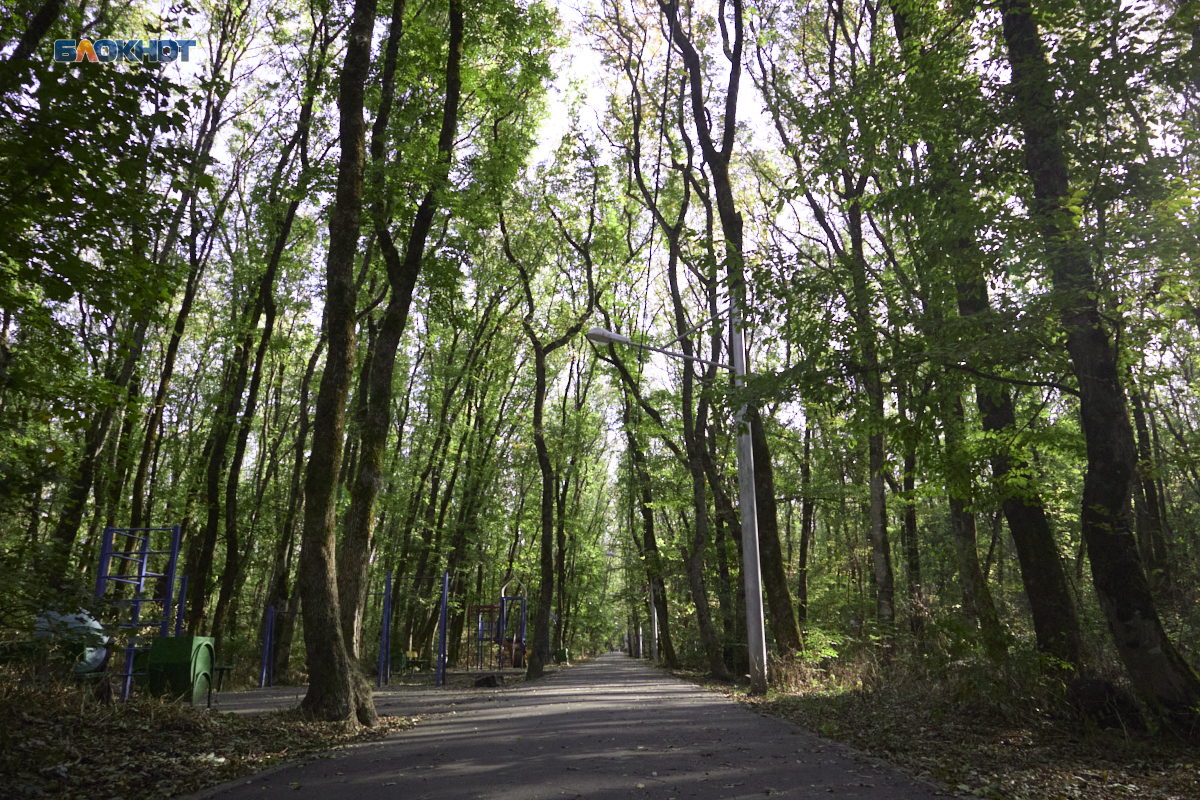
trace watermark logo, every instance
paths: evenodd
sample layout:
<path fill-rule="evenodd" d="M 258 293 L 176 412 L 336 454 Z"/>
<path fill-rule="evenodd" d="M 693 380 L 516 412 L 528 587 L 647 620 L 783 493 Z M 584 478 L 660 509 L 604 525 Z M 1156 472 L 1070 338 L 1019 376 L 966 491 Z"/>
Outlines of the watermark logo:
<path fill-rule="evenodd" d="M 55 62 L 64 63 L 87 61 L 94 63 L 129 62 L 169 63 L 178 61 L 190 62 L 190 48 L 197 45 L 196 40 L 182 40 L 166 39 L 146 40 L 102 39 L 92 42 L 86 39 L 76 40 L 55 40 L 53 58 Z"/>

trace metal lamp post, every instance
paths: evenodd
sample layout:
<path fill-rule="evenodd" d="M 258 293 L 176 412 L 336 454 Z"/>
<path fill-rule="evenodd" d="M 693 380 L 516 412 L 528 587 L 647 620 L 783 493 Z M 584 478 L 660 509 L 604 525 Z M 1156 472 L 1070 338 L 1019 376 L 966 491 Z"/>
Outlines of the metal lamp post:
<path fill-rule="evenodd" d="M 752 694 L 766 694 L 767 684 L 765 630 L 759 554 L 753 454 L 747 407 L 743 404 L 736 416 L 738 432 L 736 443 L 738 466 L 739 503 L 741 514 L 743 554 L 743 575 L 746 599 L 747 631 Z M 732 365 L 709 361 L 677 352 L 633 341 L 628 337 L 597 327 L 592 327 L 586 334 L 587 339 L 597 345 L 624 344 L 733 371 L 736 387 L 744 386 L 746 374 L 745 346 L 738 307 L 734 303 L 730 310 L 730 321 Z"/>

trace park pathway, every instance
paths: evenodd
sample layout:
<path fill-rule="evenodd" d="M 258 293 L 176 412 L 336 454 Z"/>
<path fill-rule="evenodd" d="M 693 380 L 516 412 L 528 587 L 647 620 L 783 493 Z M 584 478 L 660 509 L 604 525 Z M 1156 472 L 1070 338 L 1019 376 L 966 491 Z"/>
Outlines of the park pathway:
<path fill-rule="evenodd" d="M 425 721 L 415 729 L 276 768 L 194 795 L 215 800 L 283 798 L 298 800 L 552 800 L 558 798 L 680 800 L 734 800 L 738 798 L 871 798 L 875 800 L 924 800 L 938 796 L 934 787 L 916 782 L 886 764 L 677 679 L 617 653 L 561 671 L 550 679 L 498 690 L 476 690 L 479 699 Z"/>

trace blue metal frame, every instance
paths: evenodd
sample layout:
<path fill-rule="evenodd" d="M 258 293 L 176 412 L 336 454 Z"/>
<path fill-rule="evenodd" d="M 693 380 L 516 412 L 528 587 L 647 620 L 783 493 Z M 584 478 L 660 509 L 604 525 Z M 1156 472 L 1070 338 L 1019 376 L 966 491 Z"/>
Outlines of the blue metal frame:
<path fill-rule="evenodd" d="M 131 631 L 129 642 L 125 649 L 125 662 L 122 674 L 122 700 L 127 700 L 131 692 L 133 678 L 145 673 L 134 673 L 134 659 L 138 652 L 149 651 L 149 646 L 138 646 L 139 631 L 144 627 L 158 625 L 160 637 L 169 636 L 175 608 L 174 593 L 181 532 L 180 525 L 166 527 L 124 528 L 105 527 L 102 538 L 94 597 L 101 599 L 107 591 L 109 582 L 134 586 L 135 596 L 128 603 L 131 607 L 130 620 L 117 624 L 119 628 Z M 147 598 L 136 596 L 144 592 L 147 579 L 164 578 L 165 593 L 163 597 Z M 156 622 L 142 622 L 140 609 L 144 603 L 163 603 L 162 617 Z M 113 559 L 136 563 L 136 578 L 112 574 Z M 150 550 L 150 540 L 153 533 L 171 532 L 170 548 L 166 550 Z M 151 572 L 149 568 L 150 556 L 169 556 L 165 573 Z M 179 618 L 176 624 L 176 636 L 181 634 L 186 584 L 185 576 L 180 593 Z M 133 541 L 133 546 L 124 552 L 117 552 L 113 546 L 117 535 Z"/>
<path fill-rule="evenodd" d="M 392 574 L 389 570 L 385 576 L 385 585 L 383 603 L 377 686 L 381 687 L 386 684 L 390 684 L 391 666 L 390 652 L 391 646 L 391 616 Z"/>
<path fill-rule="evenodd" d="M 443 686 L 445 682 L 447 655 L 447 632 L 449 577 L 448 570 L 443 574 L 443 583 L 440 613 L 440 628 L 435 679 L 435 686 Z"/>
<path fill-rule="evenodd" d="M 519 641 L 521 656 L 521 663 L 525 665 L 527 633 L 527 607 L 525 594 L 510 597 L 505 594 L 508 586 L 513 580 L 509 580 L 501 587 L 500 608 L 500 614 L 497 626 L 497 641 L 500 651 L 500 664 L 503 668 L 504 660 L 504 645 L 509 619 L 509 606 L 516 601 L 520 600 L 520 613 L 519 634 L 514 639 L 514 648 Z M 523 582 L 517 581 L 523 592 L 525 588 Z"/>
<path fill-rule="evenodd" d="M 260 661 L 260 688 L 273 687 L 274 673 L 274 662 L 275 630 L 276 618 L 280 616 L 292 615 L 298 612 L 293 611 L 277 610 L 274 605 L 269 605 L 266 610 L 266 617 L 263 646 Z"/>

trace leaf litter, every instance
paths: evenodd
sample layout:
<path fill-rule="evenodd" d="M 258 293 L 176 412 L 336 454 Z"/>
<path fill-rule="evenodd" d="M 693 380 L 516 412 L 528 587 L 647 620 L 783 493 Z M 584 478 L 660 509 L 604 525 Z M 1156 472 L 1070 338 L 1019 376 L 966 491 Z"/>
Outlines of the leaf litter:
<path fill-rule="evenodd" d="M 910 685 L 900 689 L 882 688 L 835 693 L 823 690 L 772 691 L 765 697 L 752 697 L 727 685 L 711 684 L 697 674 L 678 671 L 674 674 L 753 707 L 757 712 L 786 719 L 825 738 L 841 742 L 886 761 L 912 776 L 939 784 L 948 795 L 996 800 L 1195 800 L 1200 797 L 1200 752 L 1195 739 L 1188 740 L 1168 733 L 1153 734 L 1116 728 L 1103 728 L 1060 710 L 999 708 L 927 687 L 924 692 Z"/>
<path fill-rule="evenodd" d="M 281 761 L 307 757 L 350 743 L 380 738 L 392 732 L 414 728 L 420 717 L 383 715 L 373 729 L 312 721 L 295 710 L 256 715 L 239 715 L 217 712 L 151 697 L 136 697 L 127 703 L 101 704 L 92 699 L 90 689 L 71 685 L 42 685 L 4 680 L 10 675 L 0 675 L 0 795 L 6 798 L 22 798 L 154 800 L 179 796 L 245 776 Z"/>

